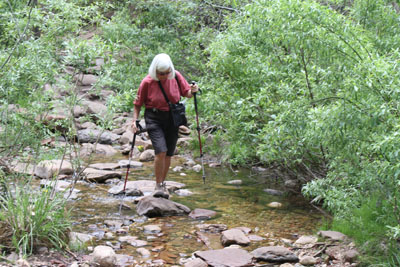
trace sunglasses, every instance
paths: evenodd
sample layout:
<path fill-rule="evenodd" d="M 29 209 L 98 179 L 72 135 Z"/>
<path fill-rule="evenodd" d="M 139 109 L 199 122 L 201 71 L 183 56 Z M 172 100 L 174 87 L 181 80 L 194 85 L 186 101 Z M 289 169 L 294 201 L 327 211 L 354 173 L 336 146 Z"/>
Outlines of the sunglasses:
<path fill-rule="evenodd" d="M 161 76 L 167 75 L 171 73 L 171 70 L 170 70 L 166 72 L 161 72 L 157 71 L 157 74 Z"/>

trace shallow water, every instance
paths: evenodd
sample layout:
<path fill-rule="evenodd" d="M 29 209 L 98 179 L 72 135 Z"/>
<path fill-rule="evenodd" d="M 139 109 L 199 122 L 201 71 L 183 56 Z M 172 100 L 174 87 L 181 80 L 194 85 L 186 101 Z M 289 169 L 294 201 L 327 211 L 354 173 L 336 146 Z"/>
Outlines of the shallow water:
<path fill-rule="evenodd" d="M 99 184 L 79 184 L 75 187 L 81 191 L 80 199 L 70 203 L 74 224 L 73 231 L 89 233 L 101 237 L 108 229 L 104 224 L 104 220 L 133 220 L 134 222 L 129 228 L 129 235 L 136 236 L 141 240 L 147 240 L 148 234 L 144 234 L 141 227 L 148 224 L 156 224 L 162 227 L 162 236 L 155 235 L 145 248 L 149 250 L 162 246 L 162 252 L 152 252 L 151 259 L 161 258 L 170 264 L 177 264 L 180 258 L 185 254 L 189 257 L 194 251 L 221 248 L 218 235 L 206 234 L 212 244 L 207 248 L 196 236 L 196 225 L 201 223 L 218 224 L 225 224 L 229 228 L 243 226 L 252 229 L 253 233 L 266 239 L 262 241 L 254 242 L 244 249 L 250 251 L 258 247 L 276 244 L 280 244 L 280 238 L 295 240 L 299 235 L 313 234 L 324 220 L 324 216 L 317 210 L 310 206 L 304 198 L 290 194 L 282 196 L 272 196 L 262 191 L 266 188 L 282 189 L 279 180 L 268 178 L 268 174 L 252 173 L 244 168 L 233 172 L 230 168 L 206 168 L 206 183 L 203 184 L 201 173 L 183 170 L 188 176 L 182 176 L 172 171 L 173 166 L 181 165 L 182 161 L 178 158 L 174 160 L 167 180 L 179 182 L 186 184 L 185 188 L 193 192 L 192 196 L 182 197 L 172 194 L 171 200 L 181 203 L 192 209 L 198 208 L 214 210 L 218 213 L 215 218 L 205 221 L 196 221 L 184 216 L 177 216 L 147 219 L 136 215 L 135 206 L 132 201 L 135 197 L 128 197 L 118 198 L 107 194 L 107 190 L 113 185 Z M 152 164 L 146 164 L 143 168 L 130 170 L 129 180 L 153 179 Z M 124 245 L 116 253 L 130 255 L 136 259 L 140 258 L 135 247 Z M 118 236 L 113 240 L 99 239 L 95 245 L 104 244 L 108 241 L 116 245 Z M 282 202 L 282 208 L 270 208 L 266 205 L 271 202 Z M 119 210 L 121 201 L 131 207 L 133 210 L 123 210 L 120 215 Z M 230 185 L 227 181 L 241 179 L 242 185 Z M 126 171 L 122 168 L 121 172 L 124 180 Z"/>

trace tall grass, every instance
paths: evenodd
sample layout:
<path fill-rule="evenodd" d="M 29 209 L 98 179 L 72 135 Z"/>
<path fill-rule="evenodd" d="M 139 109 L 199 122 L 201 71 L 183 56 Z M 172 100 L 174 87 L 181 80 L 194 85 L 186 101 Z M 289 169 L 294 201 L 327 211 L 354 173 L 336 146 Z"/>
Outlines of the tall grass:
<path fill-rule="evenodd" d="M 396 225 L 396 219 L 393 208 L 389 202 L 376 196 L 372 197 L 367 199 L 361 204 L 359 208 L 351 210 L 346 216 L 340 217 L 335 217 L 332 223 L 331 228 L 347 235 L 353 239 L 363 254 L 361 261 L 364 265 L 362 266 L 400 266 L 399 247 L 396 240 L 386 238 L 389 234 L 387 224 Z"/>
<path fill-rule="evenodd" d="M 0 196 L 0 224 L 2 228 L 2 245 L 9 250 L 16 250 L 19 254 L 28 255 L 33 253 L 35 247 L 40 246 L 54 247 L 60 249 L 66 247 L 68 234 L 71 224 L 68 211 L 66 211 L 65 206 L 66 200 L 60 195 L 51 196 L 51 188 L 47 187 L 39 189 L 34 188 L 30 183 L 25 184 L 20 184 L 12 188 L 8 187 L 6 193 Z"/>

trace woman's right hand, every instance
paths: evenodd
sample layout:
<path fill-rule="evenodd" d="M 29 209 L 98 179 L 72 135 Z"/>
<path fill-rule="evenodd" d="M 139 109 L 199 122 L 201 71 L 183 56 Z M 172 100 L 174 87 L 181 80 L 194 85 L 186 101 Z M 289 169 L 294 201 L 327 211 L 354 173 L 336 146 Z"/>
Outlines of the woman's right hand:
<path fill-rule="evenodd" d="M 136 120 L 133 120 L 131 126 L 132 132 L 134 133 L 138 132 L 139 128 L 138 130 L 136 123 Z"/>

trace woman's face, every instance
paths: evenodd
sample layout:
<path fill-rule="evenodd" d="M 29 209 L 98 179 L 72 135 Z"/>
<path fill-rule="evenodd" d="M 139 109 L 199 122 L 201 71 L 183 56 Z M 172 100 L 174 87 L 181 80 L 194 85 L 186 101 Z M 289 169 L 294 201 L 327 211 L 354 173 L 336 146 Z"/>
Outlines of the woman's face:
<path fill-rule="evenodd" d="M 171 68 L 167 69 L 169 70 L 163 71 L 158 71 L 157 69 L 156 73 L 157 77 L 160 81 L 168 79 L 168 77 L 171 72 Z"/>

